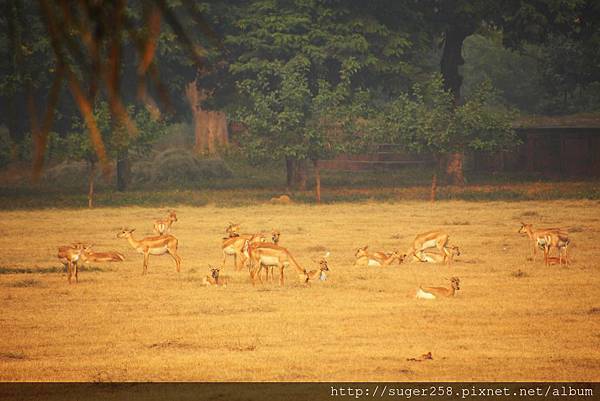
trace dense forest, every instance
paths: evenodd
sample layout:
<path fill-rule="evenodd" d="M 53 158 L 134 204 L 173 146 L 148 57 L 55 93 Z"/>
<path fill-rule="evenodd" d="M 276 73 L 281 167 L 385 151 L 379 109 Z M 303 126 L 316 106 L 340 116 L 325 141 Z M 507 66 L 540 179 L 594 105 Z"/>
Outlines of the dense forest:
<path fill-rule="evenodd" d="M 307 165 L 318 173 L 318 161 L 344 153 L 368 152 L 377 143 L 393 143 L 411 152 L 430 154 L 451 183 L 463 184 L 463 157 L 468 150 L 499 151 L 519 143 L 511 124 L 519 114 L 557 115 L 599 111 L 600 98 L 600 3 L 594 0 L 446 1 L 441 0 L 347 1 L 337 0 L 171 1 L 86 1 L 6 0 L 0 18 L 0 165 L 31 160 L 34 176 L 39 176 L 48 160 L 86 160 L 93 178 L 97 168 L 109 175 L 115 160 L 118 189 L 127 189 L 133 157 L 146 154 L 176 124 L 186 123 L 194 139 L 194 153 L 212 157 L 230 146 L 243 150 L 239 153 L 254 165 L 279 160 L 286 166 L 288 187 L 305 188 Z"/>

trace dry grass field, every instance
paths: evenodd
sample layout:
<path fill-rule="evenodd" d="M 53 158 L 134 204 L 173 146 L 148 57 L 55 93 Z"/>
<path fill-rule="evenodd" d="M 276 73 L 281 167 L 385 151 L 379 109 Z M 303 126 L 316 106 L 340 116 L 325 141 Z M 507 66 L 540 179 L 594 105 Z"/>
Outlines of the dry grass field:
<path fill-rule="evenodd" d="M 151 233 L 153 220 L 162 216 L 165 210 L 132 207 L 86 210 L 0 211 L 0 303 L 0 381 L 398 381 L 471 380 L 600 381 L 600 203 L 592 201 L 502 202 L 446 202 L 433 205 L 423 202 L 338 204 L 321 206 L 301 205 L 261 205 L 233 208 L 214 206 L 176 208 L 179 219 L 171 231 L 179 240 L 183 265 L 179 277 L 169 256 L 150 257 L 149 275 L 142 276 L 142 256 L 115 235 L 122 225 L 137 228 L 137 237 Z M 284 288 L 274 284 L 252 287 L 247 271 L 236 272 L 230 259 L 222 273 L 230 277 L 228 288 L 201 287 L 201 278 L 208 273 L 207 264 L 221 263 L 220 241 L 228 221 L 241 222 L 245 231 L 281 229 L 281 241 L 303 266 L 310 267 L 325 250 L 331 251 L 329 279 L 304 288 L 290 270 Z M 417 233 L 437 228 L 447 230 L 462 252 L 452 268 L 415 262 L 384 268 L 353 268 L 354 249 L 368 243 L 373 250 L 406 250 Z M 571 266 L 567 268 L 525 260 L 531 251 L 527 239 L 517 234 L 520 219 L 538 226 L 561 226 L 569 229 L 573 240 Z M 64 273 L 48 271 L 61 265 L 56 258 L 56 246 L 78 240 L 94 244 L 97 250 L 119 250 L 127 259 L 121 264 L 99 264 L 80 274 L 78 285 L 69 285 Z M 417 285 L 446 285 L 449 276 L 461 277 L 461 289 L 454 298 L 428 301 L 413 298 Z M 431 351 L 433 359 L 419 362 L 407 360 Z"/>

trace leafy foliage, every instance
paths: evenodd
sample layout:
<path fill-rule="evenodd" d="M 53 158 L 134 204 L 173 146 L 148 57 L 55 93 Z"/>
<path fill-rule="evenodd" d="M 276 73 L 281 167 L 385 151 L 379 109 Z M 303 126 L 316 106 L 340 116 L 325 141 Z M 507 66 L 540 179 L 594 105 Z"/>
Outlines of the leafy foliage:
<path fill-rule="evenodd" d="M 326 1 L 283 1 L 264 0 L 252 2 L 238 9 L 239 18 L 234 23 L 236 29 L 226 35 L 224 41 L 228 49 L 228 78 L 234 81 L 239 98 L 229 105 L 230 115 L 246 126 L 246 133 L 240 141 L 254 161 L 287 157 L 298 159 L 320 159 L 336 153 L 358 148 L 355 134 L 356 116 L 351 113 L 357 107 L 357 99 L 361 93 L 361 87 L 366 87 L 377 74 L 392 73 L 399 75 L 408 72 L 408 67 L 402 55 L 410 43 L 404 34 L 389 29 L 374 18 Z"/>
<path fill-rule="evenodd" d="M 372 125 L 376 141 L 402 144 L 409 150 L 417 152 L 430 152 L 437 155 L 466 150 L 495 151 L 503 150 L 520 143 L 510 124 L 516 115 L 508 109 L 498 106 L 496 99 L 497 95 L 489 82 L 484 82 L 465 103 L 455 107 L 452 94 L 444 89 L 441 77 L 437 75 L 423 85 L 415 84 L 411 94 L 403 94 L 389 104 L 379 115 Z"/>

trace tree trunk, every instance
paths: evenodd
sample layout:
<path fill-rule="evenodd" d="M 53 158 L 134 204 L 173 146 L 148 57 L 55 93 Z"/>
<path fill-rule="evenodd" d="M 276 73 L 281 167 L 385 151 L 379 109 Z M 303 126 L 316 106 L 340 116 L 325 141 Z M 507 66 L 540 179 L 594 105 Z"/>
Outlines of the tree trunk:
<path fill-rule="evenodd" d="M 300 191 L 305 191 L 307 186 L 307 165 L 306 160 L 296 160 L 295 179 L 295 185 Z"/>
<path fill-rule="evenodd" d="M 131 172 L 129 160 L 128 150 L 126 149 L 119 152 L 117 159 L 117 189 L 120 193 L 126 191 L 130 183 L 131 177 Z"/>
<path fill-rule="evenodd" d="M 292 157 L 286 156 L 286 185 L 288 190 L 291 190 L 294 184 L 295 166 L 295 161 Z"/>
<path fill-rule="evenodd" d="M 306 190 L 307 178 L 307 165 L 306 160 L 300 160 L 290 156 L 286 156 L 286 183 L 288 190 L 293 189 L 302 190 Z"/>
<path fill-rule="evenodd" d="M 223 112 L 215 111 L 210 111 L 202 109 L 201 104 L 208 96 L 206 91 L 197 87 L 197 81 L 195 80 L 186 86 L 186 95 L 193 118 L 193 122 L 195 141 L 194 151 L 199 154 L 216 155 L 219 146 L 227 145 L 229 136 L 226 116 Z"/>
<path fill-rule="evenodd" d="M 450 26 L 445 32 L 445 38 L 443 52 L 440 65 L 445 88 L 451 92 L 453 96 L 455 106 L 457 106 L 460 99 L 460 90 L 462 85 L 463 79 L 459 71 L 459 67 L 464 64 L 464 60 L 462 56 L 462 49 L 463 43 L 467 36 L 471 35 L 476 30 L 467 23 L 461 25 L 460 21 L 455 21 L 454 25 Z M 450 154 L 446 168 L 446 173 L 451 183 L 458 185 L 465 185 L 463 167 L 464 151 Z"/>
<path fill-rule="evenodd" d="M 320 170 L 318 162 L 318 160 L 313 160 L 315 176 L 315 181 L 316 199 L 317 203 L 321 204 L 321 185 Z"/>
<path fill-rule="evenodd" d="M 91 208 L 90 209 L 94 207 L 94 186 L 96 171 L 96 165 L 95 161 L 90 161 L 90 168 L 88 180 L 88 208 Z"/>
<path fill-rule="evenodd" d="M 437 171 L 433 173 L 432 177 L 431 190 L 430 196 L 430 200 L 433 204 L 436 200 L 437 192 Z"/>
<path fill-rule="evenodd" d="M 453 152 L 448 155 L 448 161 L 446 167 L 446 173 L 450 181 L 450 184 L 455 185 L 463 186 L 465 183 L 463 168 L 464 160 L 464 152 Z"/>

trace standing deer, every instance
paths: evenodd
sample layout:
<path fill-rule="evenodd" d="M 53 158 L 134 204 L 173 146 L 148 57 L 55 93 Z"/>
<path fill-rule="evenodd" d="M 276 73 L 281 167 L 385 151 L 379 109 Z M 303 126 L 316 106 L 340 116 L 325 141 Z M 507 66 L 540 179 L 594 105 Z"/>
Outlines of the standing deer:
<path fill-rule="evenodd" d="M 79 262 L 82 258 L 83 253 L 89 251 L 91 245 L 86 245 L 82 243 L 74 243 L 74 244 L 65 246 L 61 246 L 58 248 L 58 252 L 57 256 L 62 263 L 67 266 L 68 274 L 68 281 L 71 285 L 71 279 L 73 274 L 74 274 L 76 282 L 78 282 L 78 274 Z"/>
<path fill-rule="evenodd" d="M 180 272 L 181 258 L 177 253 L 178 241 L 173 235 L 164 235 L 152 237 L 147 237 L 140 240 L 133 239 L 133 233 L 136 229 L 123 229 L 117 234 L 117 238 L 126 238 L 131 246 L 139 253 L 144 254 L 143 269 L 142 276 L 147 273 L 149 255 L 161 255 L 168 254 L 172 257 L 176 264 L 176 269 L 178 273 Z"/>
<path fill-rule="evenodd" d="M 156 220 L 154 224 L 154 231 L 160 235 L 164 235 L 170 233 L 170 230 L 173 223 L 178 221 L 176 214 L 174 210 L 170 210 L 169 213 L 165 219 Z"/>
<path fill-rule="evenodd" d="M 422 260 L 422 254 L 426 249 L 436 248 L 443 254 L 443 262 L 449 265 L 451 264 L 453 259 L 451 250 L 448 245 L 449 235 L 445 232 L 435 230 L 437 231 L 430 231 L 416 236 L 413 242 L 412 248 L 407 251 L 407 254 L 416 256 L 420 260 Z"/>

